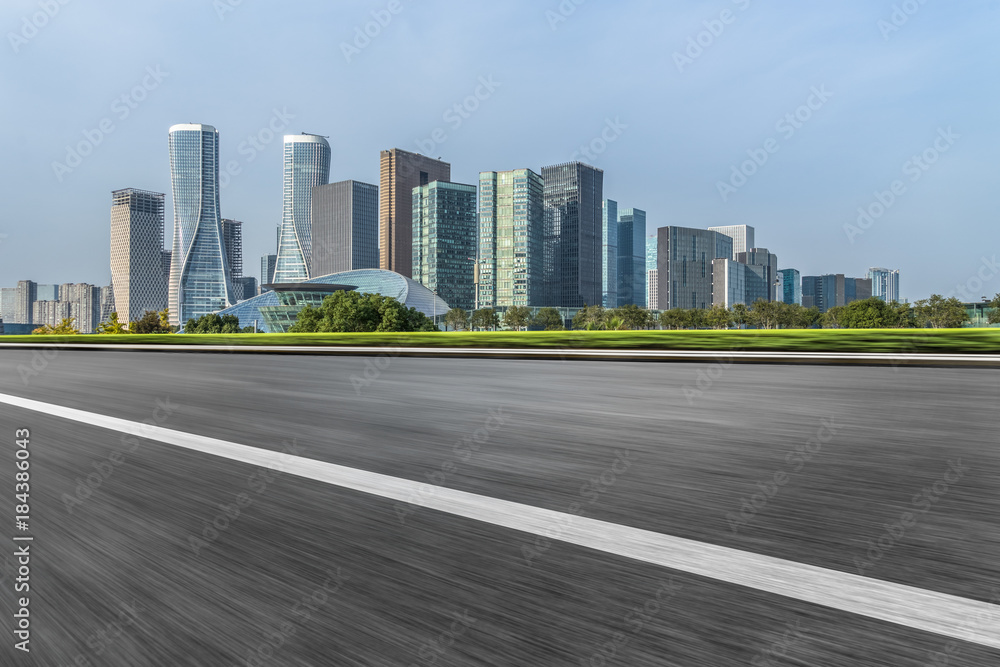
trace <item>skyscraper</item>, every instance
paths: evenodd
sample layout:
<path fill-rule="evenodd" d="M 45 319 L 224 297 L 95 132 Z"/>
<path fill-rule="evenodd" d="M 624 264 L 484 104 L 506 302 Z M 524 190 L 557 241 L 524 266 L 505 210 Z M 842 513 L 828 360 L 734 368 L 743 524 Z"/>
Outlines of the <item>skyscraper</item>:
<path fill-rule="evenodd" d="M 659 310 L 658 289 L 657 252 L 657 238 L 655 234 L 646 238 L 646 255 L 645 259 L 646 271 L 646 307 L 651 310 Z"/>
<path fill-rule="evenodd" d="M 807 307 L 817 306 L 821 312 L 826 312 L 833 307 L 846 305 L 856 300 L 861 300 L 872 296 L 872 280 L 847 277 L 843 274 L 828 274 L 820 276 L 802 276 L 802 306 Z"/>
<path fill-rule="evenodd" d="M 728 226 L 722 226 L 708 227 L 709 231 L 715 231 L 727 235 L 733 239 L 733 246 L 734 260 L 737 253 L 746 252 L 755 247 L 755 232 L 754 227 L 747 225 L 730 225 Z"/>
<path fill-rule="evenodd" d="M 163 272 L 164 212 L 164 194 L 131 188 L 112 191 L 111 224 L 111 252 L 110 256 L 112 280 L 116 302 L 115 309 L 121 322 L 138 321 L 147 310 L 159 312 L 168 306 L 168 281 Z M 84 327 L 78 322 L 78 327 L 82 332 Z"/>
<path fill-rule="evenodd" d="M 78 283 L 76 284 L 64 284 L 59 287 L 60 301 L 68 304 L 68 317 L 74 318 L 74 327 L 82 333 L 91 333 L 100 322 L 101 288 L 90 284 Z M 139 319 L 145 311 L 142 312 L 135 319 Z M 152 307 L 147 310 L 154 310 Z"/>
<path fill-rule="evenodd" d="M 413 214 L 412 233 L 413 243 L 412 278 L 432 291 L 454 308 L 473 309 L 475 304 L 475 286 L 474 281 L 477 226 L 476 186 L 439 181 L 433 181 L 427 185 L 413 188 Z"/>
<path fill-rule="evenodd" d="M 619 230 L 618 215 L 618 205 L 614 200 L 607 199 L 603 200 L 602 230 L 602 305 L 606 308 L 616 308 L 618 304 L 618 290 L 619 286 L 618 267 L 618 234 Z"/>
<path fill-rule="evenodd" d="M 29 280 L 19 281 L 16 288 L 16 304 L 15 315 L 12 323 L 32 324 L 33 305 L 37 298 L 37 283 Z"/>
<path fill-rule="evenodd" d="M 479 173 L 479 288 L 478 307 L 538 306 L 543 305 L 543 206 L 544 188 L 541 176 L 530 169 L 519 169 L 510 171 Z"/>
<path fill-rule="evenodd" d="M 314 187 L 312 198 L 312 213 L 311 217 L 313 246 L 311 276 L 316 277 L 347 271 L 370 268 L 379 268 L 378 231 L 378 186 L 352 180 Z"/>
<path fill-rule="evenodd" d="M 260 280 L 261 286 L 273 283 L 274 274 L 277 256 L 276 254 L 269 254 L 261 256 L 261 276 Z"/>
<path fill-rule="evenodd" d="M 312 246 L 311 229 L 311 204 L 313 187 L 328 184 L 331 153 L 329 142 L 322 136 L 303 133 L 299 135 L 284 135 L 283 152 L 283 207 L 274 282 L 297 282 L 309 279 Z"/>
<path fill-rule="evenodd" d="M 866 277 L 872 281 L 872 296 L 877 297 L 889 303 L 894 302 L 899 302 L 900 298 L 899 293 L 899 271 L 883 268 L 873 267 L 868 270 Z"/>
<path fill-rule="evenodd" d="M 646 265 L 645 260 L 646 212 L 641 209 L 622 209 L 619 214 L 618 275 L 619 284 L 618 295 L 618 306 L 631 305 L 646 307 Z"/>
<path fill-rule="evenodd" d="M 765 248 L 752 248 L 745 252 L 734 252 L 734 256 L 737 261 L 752 267 L 757 267 L 758 274 L 768 287 L 763 298 L 769 301 L 777 301 L 777 268 L 778 264 L 776 255 L 770 252 Z"/>
<path fill-rule="evenodd" d="M 426 185 L 433 181 L 451 181 L 451 168 L 449 163 L 395 148 L 380 152 L 379 231 L 379 267 L 396 272 L 406 277 L 412 277 L 412 188 Z"/>
<path fill-rule="evenodd" d="M 717 232 L 700 229 L 668 226 L 657 229 L 657 270 L 659 307 L 664 310 L 675 308 L 710 308 L 713 304 L 713 260 L 718 259 L 729 259 L 733 257 L 731 237 Z"/>
<path fill-rule="evenodd" d="M 802 288 L 800 272 L 795 269 L 786 269 L 778 271 L 780 283 L 780 291 L 777 298 L 787 304 L 795 304 L 802 305 Z"/>
<path fill-rule="evenodd" d="M 213 126 L 200 124 L 179 124 L 171 127 L 169 133 L 170 162 L 174 212 L 174 233 L 169 291 L 170 324 L 183 325 L 190 319 L 220 310 L 235 303 L 222 236 L 219 208 L 219 135 Z"/>
<path fill-rule="evenodd" d="M 603 170 L 578 162 L 543 167 L 545 232 L 544 241 L 545 263 L 544 267 L 545 305 L 559 307 L 577 307 L 602 304 L 602 258 Z"/>

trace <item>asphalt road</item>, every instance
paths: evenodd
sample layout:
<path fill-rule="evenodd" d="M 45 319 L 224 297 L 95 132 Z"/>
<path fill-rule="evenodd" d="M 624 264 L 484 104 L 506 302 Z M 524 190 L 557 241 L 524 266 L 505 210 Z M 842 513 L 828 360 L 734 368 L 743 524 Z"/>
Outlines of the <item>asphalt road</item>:
<path fill-rule="evenodd" d="M 978 601 L 1000 604 L 1000 448 L 998 442 L 1000 370 L 974 369 L 493 360 L 60 351 L 48 360 L 31 350 L 3 350 L 0 360 L 3 393 L 190 433 L 560 512 L 576 506 L 593 519 Z M 31 431 L 31 654 L 14 650 L 13 546 L 5 547 L 0 598 L 5 627 L 0 665 L 65 665 L 512 665 L 1000 665 L 1000 650 L 703 576 L 678 571 L 421 506 L 419 497 L 409 504 L 150 440 L 123 440 L 122 433 L 0 403 L 0 518 L 14 542 L 15 429 Z"/>

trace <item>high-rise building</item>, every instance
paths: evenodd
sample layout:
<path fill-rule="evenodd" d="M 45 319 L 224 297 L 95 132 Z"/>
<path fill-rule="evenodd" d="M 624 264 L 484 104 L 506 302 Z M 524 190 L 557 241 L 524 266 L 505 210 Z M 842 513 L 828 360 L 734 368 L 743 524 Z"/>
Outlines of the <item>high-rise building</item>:
<path fill-rule="evenodd" d="M 121 322 L 138 321 L 146 311 L 161 311 L 168 306 L 168 281 L 163 272 L 164 212 L 164 194 L 131 188 L 112 191 L 111 224 L 111 271 L 116 301 L 115 309 Z"/>
<path fill-rule="evenodd" d="M 900 298 L 899 287 L 899 271 L 883 268 L 873 267 L 868 270 L 867 276 L 872 282 L 872 296 L 879 298 L 888 303 L 895 302 L 899 302 Z"/>
<path fill-rule="evenodd" d="M 734 260 L 737 253 L 747 252 L 755 247 L 755 232 L 754 227 L 747 225 L 730 225 L 728 226 L 717 226 L 707 228 L 711 231 L 715 231 L 727 235 L 733 239 L 733 244 Z"/>
<path fill-rule="evenodd" d="M 646 211 L 630 208 L 619 211 L 618 252 L 618 306 L 631 305 L 646 307 L 646 242 Z"/>
<path fill-rule="evenodd" d="M 234 279 L 234 290 L 237 294 L 240 302 L 257 296 L 258 292 L 258 282 L 256 277 L 250 276 L 242 276 Z"/>
<path fill-rule="evenodd" d="M 604 308 L 616 308 L 618 304 L 618 290 L 619 286 L 618 269 L 618 237 L 619 227 L 617 202 L 606 198 L 603 202 L 602 217 L 602 303 Z"/>
<path fill-rule="evenodd" d="M 872 297 L 872 280 L 847 277 L 843 274 L 828 274 L 820 276 L 802 276 L 802 306 L 807 307 L 817 306 L 821 312 L 826 312 L 833 307 L 846 305 L 856 300 L 860 300 Z"/>
<path fill-rule="evenodd" d="M 222 218 L 221 223 L 223 243 L 229 271 L 229 279 L 232 284 L 235 298 L 237 302 L 256 295 L 252 294 L 244 295 L 242 277 L 242 222 L 236 220 Z"/>
<path fill-rule="evenodd" d="M 165 286 L 169 285 L 170 270 L 172 257 L 171 251 L 167 250 L 161 250 L 161 266 L 164 284 Z"/>
<path fill-rule="evenodd" d="M 578 162 L 543 167 L 545 232 L 544 239 L 544 263 L 545 306 L 577 307 L 602 304 L 602 275 L 603 170 Z M 622 240 L 619 233 L 619 254 Z"/>
<path fill-rule="evenodd" d="M 73 318 L 75 328 L 82 333 L 92 333 L 100 322 L 101 288 L 90 284 L 79 283 L 77 284 L 64 284 L 59 287 L 60 301 L 68 304 L 69 317 Z M 140 313 L 136 320 L 143 315 Z"/>
<path fill-rule="evenodd" d="M 41 301 L 55 301 L 60 299 L 59 285 L 51 284 L 38 284 L 36 287 L 36 300 Z"/>
<path fill-rule="evenodd" d="M 312 191 L 314 187 L 328 184 L 331 155 L 331 149 L 325 137 L 304 133 L 300 135 L 284 135 L 283 154 L 283 210 L 274 280 L 279 283 L 299 282 L 309 278 L 312 246 L 311 229 Z"/>
<path fill-rule="evenodd" d="M 427 185 L 415 187 L 413 191 L 412 252 L 412 279 L 428 288 L 452 307 L 471 311 L 475 305 L 475 259 L 477 236 L 477 186 L 439 181 L 433 181 Z"/>
<path fill-rule="evenodd" d="M 730 308 L 737 304 L 752 305 L 758 300 L 768 300 L 768 290 L 764 267 L 749 265 L 726 258 L 718 258 L 713 261 L 713 306 L 720 305 Z"/>
<path fill-rule="evenodd" d="M 268 254 L 261 257 L 261 273 L 260 282 L 262 291 L 264 285 L 272 284 L 274 281 L 274 274 L 276 265 L 277 255 L 275 254 Z"/>
<path fill-rule="evenodd" d="M 412 192 L 415 187 L 427 185 L 432 181 L 451 181 L 451 168 L 449 163 L 395 148 L 380 152 L 379 229 L 379 268 L 390 270 L 407 277 L 412 277 Z"/>
<path fill-rule="evenodd" d="M 63 320 L 72 317 L 69 303 L 57 300 L 36 300 L 32 305 L 32 326 L 46 326 L 55 327 L 61 324 Z"/>
<path fill-rule="evenodd" d="M 657 238 L 655 234 L 646 238 L 646 252 L 645 256 L 646 272 L 646 300 L 647 308 L 651 310 L 659 310 L 658 295 L 658 273 L 656 268 L 657 264 Z"/>
<path fill-rule="evenodd" d="M 15 323 L 17 310 L 18 290 L 15 286 L 10 288 L 0 288 L 0 318 L 9 323 Z"/>
<path fill-rule="evenodd" d="M 200 124 L 179 124 L 171 127 L 169 133 L 170 162 L 174 212 L 174 233 L 168 303 L 170 324 L 183 325 L 188 321 L 233 305 L 235 300 L 224 247 L 219 210 L 219 134 L 213 126 Z"/>
<path fill-rule="evenodd" d="M 712 231 L 700 229 L 669 226 L 657 229 L 657 270 L 659 307 L 664 310 L 675 308 L 710 308 L 713 304 L 713 260 L 718 259 L 732 259 L 733 239 L 727 235 Z"/>
<path fill-rule="evenodd" d="M 543 283 L 544 185 L 540 175 L 528 168 L 508 171 L 479 173 L 479 192 L 478 307 L 536 306 L 543 305 Z"/>
<path fill-rule="evenodd" d="M 37 283 L 29 280 L 25 281 L 19 281 L 16 290 L 16 304 L 14 316 L 12 323 L 33 324 L 32 316 L 33 314 L 33 305 L 37 298 Z"/>
<path fill-rule="evenodd" d="M 99 323 L 107 321 L 115 310 L 114 294 L 112 285 L 99 287 Z"/>
<path fill-rule="evenodd" d="M 802 305 L 802 293 L 801 276 L 799 271 L 795 269 L 778 270 L 779 289 L 778 296 L 780 300 L 787 304 L 793 304 Z"/>
<path fill-rule="evenodd" d="M 311 218 L 313 247 L 312 251 L 311 276 L 316 277 L 347 271 L 379 267 L 378 230 L 378 186 L 353 180 L 348 180 L 331 184 L 318 186 L 313 189 Z"/>
<path fill-rule="evenodd" d="M 734 252 L 734 258 L 739 262 L 752 267 L 760 267 L 759 274 L 768 287 L 763 299 L 770 301 L 777 301 L 777 278 L 778 264 L 776 255 L 770 252 L 765 248 L 752 248 L 745 252 Z"/>

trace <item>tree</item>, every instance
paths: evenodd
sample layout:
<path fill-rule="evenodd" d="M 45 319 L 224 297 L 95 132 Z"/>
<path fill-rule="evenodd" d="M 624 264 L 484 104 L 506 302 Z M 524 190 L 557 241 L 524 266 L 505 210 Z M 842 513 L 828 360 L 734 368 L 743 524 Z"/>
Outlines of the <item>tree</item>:
<path fill-rule="evenodd" d="M 531 320 L 531 312 L 529 308 L 525 306 L 510 306 L 506 311 L 503 318 L 503 322 L 504 326 L 518 330 L 527 327 Z"/>
<path fill-rule="evenodd" d="M 734 322 L 733 312 L 723 305 L 718 304 L 709 309 L 705 316 L 705 323 L 714 329 L 728 329 Z"/>
<path fill-rule="evenodd" d="M 706 317 L 706 309 L 693 308 L 686 311 L 687 313 L 687 327 L 697 329 L 706 326 L 705 315 Z"/>
<path fill-rule="evenodd" d="M 818 307 L 805 308 L 799 304 L 782 304 L 782 311 L 780 317 L 781 324 L 786 328 L 806 329 L 810 328 L 820 320 L 821 316 Z"/>
<path fill-rule="evenodd" d="M 649 322 L 649 311 L 634 304 L 629 304 L 620 307 L 608 312 L 609 317 L 617 318 L 621 320 L 623 328 L 632 330 L 648 328 Z M 612 328 L 609 324 L 608 328 Z"/>
<path fill-rule="evenodd" d="M 603 327 L 605 319 L 607 315 L 603 306 L 598 305 L 592 306 L 584 305 L 574 316 L 572 320 L 573 329 L 598 329 Z"/>
<path fill-rule="evenodd" d="M 290 332 L 314 333 L 343 332 L 397 332 L 438 331 L 437 327 L 428 316 L 414 308 L 409 308 L 394 298 L 370 293 L 363 294 L 353 290 L 342 290 L 326 296 L 319 307 L 306 306 L 298 315 L 296 321 L 290 328 Z"/>
<path fill-rule="evenodd" d="M 164 311 L 160 313 L 149 311 L 145 311 L 143 317 L 129 325 L 130 332 L 140 334 L 148 334 L 171 333 L 171 328 L 168 322 L 165 322 Z"/>
<path fill-rule="evenodd" d="M 1000 292 L 994 296 L 994 298 L 988 303 L 988 307 L 992 309 L 988 315 L 988 323 L 993 324 L 1000 323 Z"/>
<path fill-rule="evenodd" d="M 917 301 L 914 305 L 915 315 L 918 326 L 937 328 L 957 328 L 970 319 L 965 308 L 957 297 L 946 298 L 935 294 L 928 299 Z"/>
<path fill-rule="evenodd" d="M 490 329 L 495 330 L 500 324 L 500 320 L 499 315 L 495 312 L 493 308 L 481 308 L 473 313 L 471 320 L 471 327 L 485 330 Z"/>
<path fill-rule="evenodd" d="M 782 319 L 783 310 L 783 305 L 778 302 L 762 299 L 758 299 L 752 306 L 749 315 L 750 322 L 756 326 L 763 329 L 777 329 Z"/>
<path fill-rule="evenodd" d="M 903 315 L 899 309 L 877 297 L 873 297 L 863 300 L 854 301 L 844 306 L 840 319 L 840 325 L 845 328 L 885 328 L 906 326 L 899 321 Z"/>
<path fill-rule="evenodd" d="M 464 309 L 455 307 L 449 310 L 444 319 L 446 327 L 449 326 L 456 330 L 468 328 L 469 320 L 469 315 Z"/>
<path fill-rule="evenodd" d="M 733 311 L 734 324 L 740 327 L 746 326 L 751 320 L 749 309 L 744 303 L 738 303 L 733 305 L 732 311 Z"/>
<path fill-rule="evenodd" d="M 688 310 L 674 308 L 661 312 L 660 317 L 660 324 L 666 329 L 676 330 L 686 328 L 689 322 Z"/>
<path fill-rule="evenodd" d="M 558 310 L 553 307 L 545 307 L 538 310 L 532 321 L 532 326 L 539 327 L 546 331 L 561 330 L 565 330 L 564 319 Z"/>
<path fill-rule="evenodd" d="M 98 326 L 96 330 L 98 334 L 126 334 L 130 333 L 127 326 L 123 323 L 119 322 L 117 312 L 112 312 L 106 322 L 101 322 Z"/>
<path fill-rule="evenodd" d="M 253 333 L 253 326 L 241 328 L 239 320 L 237 316 L 230 314 L 221 316 L 217 313 L 210 313 L 200 317 L 196 320 L 192 318 L 188 320 L 184 328 L 185 333 L 190 334 L 228 334 L 249 333 Z"/>
<path fill-rule="evenodd" d="M 626 325 L 624 318 L 615 315 L 606 318 L 604 325 L 607 330 L 625 330 L 631 328 Z"/>
<path fill-rule="evenodd" d="M 73 326 L 74 318 L 63 318 L 58 326 L 52 327 L 44 325 L 33 330 L 31 334 L 44 335 L 77 335 L 81 332 Z"/>
<path fill-rule="evenodd" d="M 822 328 L 841 328 L 841 320 L 844 306 L 835 306 L 830 308 L 824 313 L 823 313 L 820 321 Z"/>

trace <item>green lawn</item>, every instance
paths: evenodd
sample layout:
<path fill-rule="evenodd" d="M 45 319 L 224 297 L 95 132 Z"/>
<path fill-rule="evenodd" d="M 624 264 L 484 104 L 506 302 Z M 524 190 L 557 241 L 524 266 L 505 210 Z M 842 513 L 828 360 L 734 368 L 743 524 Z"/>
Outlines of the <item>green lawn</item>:
<path fill-rule="evenodd" d="M 493 332 L 309 334 L 183 334 L 46 336 L 2 336 L 0 343 L 65 343 L 226 345 L 293 345 L 328 346 L 351 345 L 421 347 L 530 348 L 705 350 L 873 352 L 945 352 L 979 354 L 1000 353 L 1000 329 L 964 329 L 792 330 L 761 330 L 619 331 Z"/>

